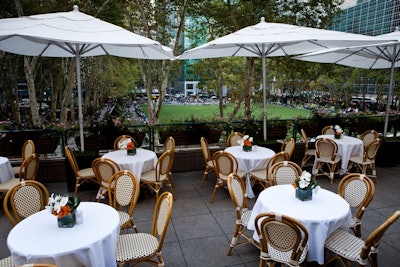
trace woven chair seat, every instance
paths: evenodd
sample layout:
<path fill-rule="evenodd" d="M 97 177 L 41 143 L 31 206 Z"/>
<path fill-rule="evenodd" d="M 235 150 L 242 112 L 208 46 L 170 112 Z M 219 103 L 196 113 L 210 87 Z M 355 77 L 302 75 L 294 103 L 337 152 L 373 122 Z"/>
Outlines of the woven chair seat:
<path fill-rule="evenodd" d="M 0 267 L 10 267 L 14 266 L 13 261 L 11 256 L 9 256 L 9 257 L 1 259 L 0 262 Z"/>
<path fill-rule="evenodd" d="M 135 233 L 133 234 L 128 234 L 120 235 L 118 239 L 117 245 L 117 249 L 116 258 L 117 262 L 123 262 L 129 260 L 133 258 L 135 259 L 148 258 L 156 254 L 159 243 L 156 237 L 148 233 Z"/>
<path fill-rule="evenodd" d="M 259 179 L 257 180 L 262 180 L 266 181 L 267 179 L 267 173 L 265 169 L 261 169 L 259 170 L 255 170 L 250 172 L 251 176 L 254 178 Z"/>
<path fill-rule="evenodd" d="M 340 256 L 354 262 L 358 262 L 361 250 L 364 245 L 364 241 L 352 234 L 342 229 L 338 229 L 329 236 L 325 242 L 325 247 Z"/>
<path fill-rule="evenodd" d="M 78 173 L 80 177 L 90 177 L 95 176 L 95 175 L 92 168 L 84 168 L 86 169 L 82 169 L 77 172 Z"/>
<path fill-rule="evenodd" d="M 339 162 L 341 159 L 341 157 L 337 155 L 333 161 L 332 160 L 330 156 L 322 156 L 319 158 L 318 159 L 319 162 L 331 163 L 335 163 L 335 164 Z"/>
<path fill-rule="evenodd" d="M 148 171 L 142 174 L 140 180 L 143 181 L 152 182 L 156 182 L 156 170 L 153 169 L 153 170 Z M 165 180 L 167 178 L 167 174 L 161 174 L 160 177 L 160 181 Z"/>
<path fill-rule="evenodd" d="M 6 192 L 8 191 L 20 182 L 20 179 L 18 178 L 13 178 L 5 182 L 0 184 L 0 192 Z"/>
<path fill-rule="evenodd" d="M 304 153 L 307 155 L 311 156 L 315 156 L 316 150 L 314 149 L 309 149 Z"/>

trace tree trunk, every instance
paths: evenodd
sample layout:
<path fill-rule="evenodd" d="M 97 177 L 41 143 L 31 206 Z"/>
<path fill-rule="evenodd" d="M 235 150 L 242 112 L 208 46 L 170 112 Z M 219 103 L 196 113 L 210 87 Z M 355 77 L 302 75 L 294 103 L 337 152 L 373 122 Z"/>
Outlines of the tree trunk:
<path fill-rule="evenodd" d="M 25 56 L 24 59 L 24 67 L 28 88 L 29 98 L 29 102 L 31 114 L 32 124 L 35 127 L 39 127 L 41 124 L 37 102 L 35 84 L 35 70 L 38 59 L 38 57 L 29 57 Z"/>
<path fill-rule="evenodd" d="M 73 89 L 75 84 L 75 80 L 74 78 L 76 70 L 76 65 L 74 60 L 71 60 L 69 66 L 67 85 L 67 87 L 65 91 L 64 92 L 63 98 L 61 101 L 61 107 L 60 122 L 64 124 L 65 125 L 67 124 L 68 116 L 68 108 L 70 108 L 71 114 L 71 121 L 75 121 L 74 112 L 73 93 Z"/>

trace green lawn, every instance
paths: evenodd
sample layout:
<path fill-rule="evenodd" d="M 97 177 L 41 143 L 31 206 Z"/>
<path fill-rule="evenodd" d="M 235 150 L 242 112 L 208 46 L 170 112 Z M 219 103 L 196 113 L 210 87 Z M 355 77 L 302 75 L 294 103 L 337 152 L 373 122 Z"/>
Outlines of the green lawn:
<path fill-rule="evenodd" d="M 193 105 L 188 104 L 184 105 L 163 105 L 161 110 L 160 121 L 162 123 L 168 123 L 172 119 L 186 118 L 190 118 L 191 116 L 198 117 L 210 118 L 219 114 L 219 109 L 218 105 Z M 295 108 L 276 105 L 267 105 L 267 113 L 269 118 L 278 119 L 290 119 L 299 117 L 303 118 L 307 118 L 310 114 L 309 110 Z M 262 119 L 262 105 L 252 105 L 252 117 L 258 119 Z M 228 105 L 224 110 L 224 114 L 230 114 L 233 109 L 233 105 Z M 238 119 L 242 119 L 244 112 L 243 107 L 239 112 Z M 143 109 L 147 114 L 146 106 L 143 107 Z"/>

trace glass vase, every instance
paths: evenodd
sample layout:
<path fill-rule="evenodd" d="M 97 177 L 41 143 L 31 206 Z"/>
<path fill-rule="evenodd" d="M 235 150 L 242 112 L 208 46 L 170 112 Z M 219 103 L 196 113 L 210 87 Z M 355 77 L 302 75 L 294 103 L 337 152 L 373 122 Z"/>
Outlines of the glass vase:
<path fill-rule="evenodd" d="M 296 193 L 296 198 L 300 199 L 302 201 L 307 201 L 312 199 L 312 190 L 306 190 L 298 188 L 296 188 L 295 195 Z"/>
<path fill-rule="evenodd" d="M 75 211 L 70 214 L 71 215 L 66 215 L 60 218 L 57 217 L 58 225 L 59 228 L 69 228 L 73 227 L 76 223 L 76 218 Z"/>
<path fill-rule="evenodd" d="M 250 146 L 243 146 L 243 151 L 248 152 L 252 151 L 252 147 Z"/>
<path fill-rule="evenodd" d="M 127 155 L 136 155 L 136 148 L 132 149 L 127 150 Z"/>
<path fill-rule="evenodd" d="M 336 139 L 340 139 L 341 138 L 341 134 L 334 134 L 334 138 Z"/>

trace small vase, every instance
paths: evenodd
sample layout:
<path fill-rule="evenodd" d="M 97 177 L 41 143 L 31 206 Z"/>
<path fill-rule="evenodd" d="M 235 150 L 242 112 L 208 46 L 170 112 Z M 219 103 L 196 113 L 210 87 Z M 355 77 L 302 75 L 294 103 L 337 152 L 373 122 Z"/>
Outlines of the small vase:
<path fill-rule="evenodd" d="M 341 134 L 334 134 L 334 138 L 336 139 L 340 139 L 341 138 Z"/>
<path fill-rule="evenodd" d="M 250 146 L 243 146 L 243 151 L 248 152 L 252 151 L 252 147 Z"/>
<path fill-rule="evenodd" d="M 59 228 L 72 228 L 76 223 L 76 218 L 75 211 L 73 211 L 70 215 L 66 215 L 60 218 L 57 217 L 58 225 Z"/>
<path fill-rule="evenodd" d="M 312 199 L 312 190 L 306 190 L 298 188 L 296 188 L 296 198 L 300 199 L 302 201 L 307 201 Z"/>
<path fill-rule="evenodd" d="M 136 155 L 136 148 L 132 149 L 127 150 L 127 155 Z"/>

